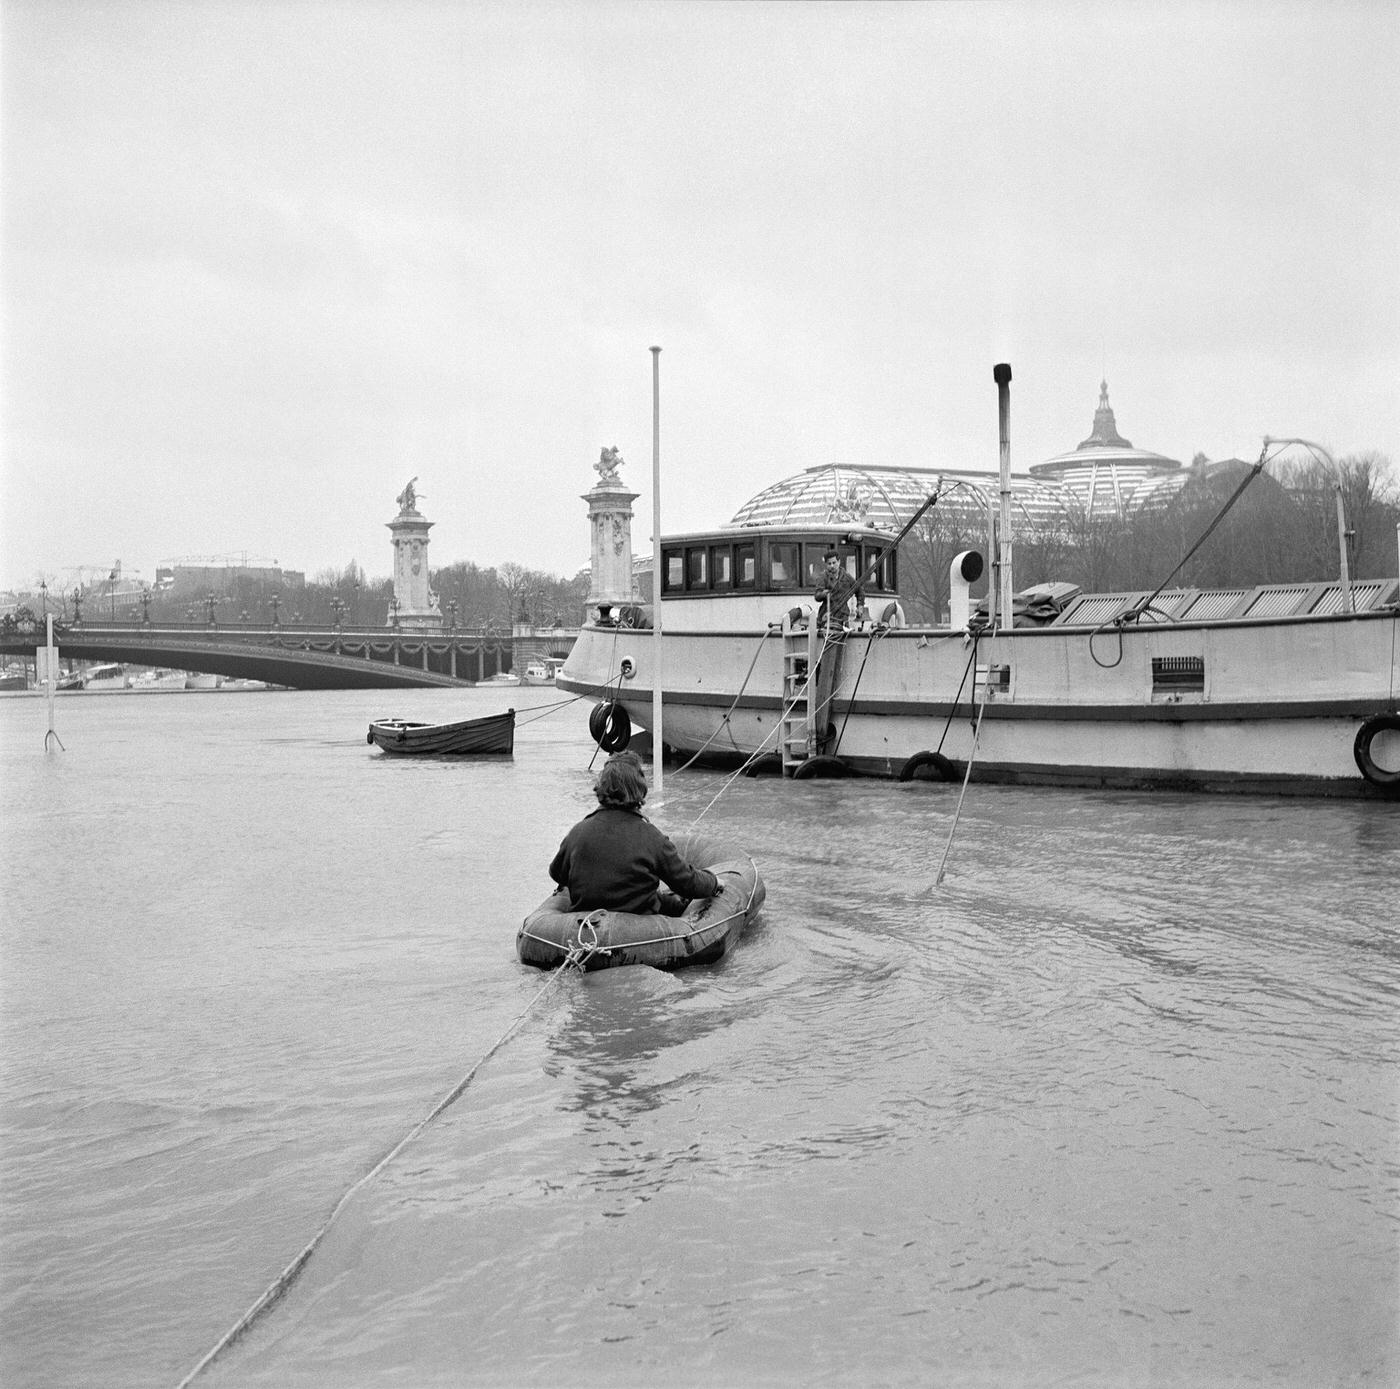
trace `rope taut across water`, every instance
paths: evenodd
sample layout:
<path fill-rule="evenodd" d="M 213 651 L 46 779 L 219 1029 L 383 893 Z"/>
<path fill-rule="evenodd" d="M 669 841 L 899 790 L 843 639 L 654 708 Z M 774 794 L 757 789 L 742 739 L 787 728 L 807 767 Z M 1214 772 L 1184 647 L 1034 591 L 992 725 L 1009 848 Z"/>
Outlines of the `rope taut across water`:
<path fill-rule="evenodd" d="M 552 974 L 549 981 L 469 1070 L 394 1146 L 344 1192 L 314 1235 L 239 1319 L 180 1382 L 179 1389 L 185 1389 L 225 1351 L 240 1338 L 289 1291 L 337 1218 L 357 1192 L 367 1185 L 395 1159 L 400 1153 L 463 1094 L 482 1067 L 515 1033 L 536 1006 L 571 971 L 568 965 L 581 970 L 584 957 L 570 960 Z"/>

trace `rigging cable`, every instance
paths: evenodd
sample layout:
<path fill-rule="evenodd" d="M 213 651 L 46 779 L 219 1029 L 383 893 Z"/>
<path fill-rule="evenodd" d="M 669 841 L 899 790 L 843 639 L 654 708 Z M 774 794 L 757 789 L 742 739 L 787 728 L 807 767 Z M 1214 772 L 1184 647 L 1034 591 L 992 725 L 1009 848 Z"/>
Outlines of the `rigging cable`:
<path fill-rule="evenodd" d="M 729 707 L 722 716 L 715 731 L 676 772 L 686 771 L 706 750 L 719 734 L 721 728 L 729 729 L 731 742 L 736 753 L 739 749 L 729 725 L 730 717 L 743 695 L 766 643 L 775 628 L 781 624 L 769 623 L 765 633 L 761 636 L 748 670 L 734 699 Z"/>
<path fill-rule="evenodd" d="M 881 627 L 873 631 L 869 639 L 848 698 L 842 724 L 832 747 L 832 756 L 836 755 L 852 711 L 857 690 L 867 661 L 876 641 L 883 639 L 889 629 Z"/>
<path fill-rule="evenodd" d="M 693 828 L 713 807 L 726 792 L 736 779 L 765 755 L 764 750 L 770 740 L 781 731 L 783 722 L 807 693 L 811 680 L 810 674 L 795 690 L 792 697 L 781 710 L 772 730 L 766 735 L 752 754 L 725 780 L 720 789 L 706 806 L 699 813 L 691 823 Z"/>
<path fill-rule="evenodd" d="M 1089 654 L 1096 664 L 1105 669 L 1111 669 L 1120 664 L 1123 656 L 1122 632 L 1125 625 L 1136 621 L 1153 608 L 1153 603 L 1207 540 L 1265 465 L 1268 445 L 1267 440 L 1263 452 L 1204 531 L 1171 572 L 1150 595 L 1118 615 L 1102 623 L 1089 634 Z M 1102 662 L 1094 652 L 1094 638 L 1111 627 L 1116 629 L 1118 637 L 1118 655 L 1112 662 Z"/>
<path fill-rule="evenodd" d="M 961 811 L 977 749 L 981 726 L 991 688 L 991 664 L 989 656 L 987 675 L 984 681 L 982 696 L 973 730 L 973 739 L 953 819 L 934 882 L 933 887 L 940 886 L 945 875 L 947 862 L 959 821 Z M 974 634 L 972 660 L 975 660 L 979 638 Z"/>

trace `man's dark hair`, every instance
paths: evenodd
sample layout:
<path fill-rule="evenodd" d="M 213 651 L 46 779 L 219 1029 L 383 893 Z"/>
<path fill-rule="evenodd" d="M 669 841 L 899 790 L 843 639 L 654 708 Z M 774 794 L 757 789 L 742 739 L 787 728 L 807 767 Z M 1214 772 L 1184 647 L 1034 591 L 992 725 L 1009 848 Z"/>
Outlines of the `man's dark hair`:
<path fill-rule="evenodd" d="M 647 784 L 637 754 L 625 751 L 611 757 L 601 770 L 595 783 L 595 794 L 601 806 L 616 806 L 626 808 L 640 808 L 647 795 Z"/>

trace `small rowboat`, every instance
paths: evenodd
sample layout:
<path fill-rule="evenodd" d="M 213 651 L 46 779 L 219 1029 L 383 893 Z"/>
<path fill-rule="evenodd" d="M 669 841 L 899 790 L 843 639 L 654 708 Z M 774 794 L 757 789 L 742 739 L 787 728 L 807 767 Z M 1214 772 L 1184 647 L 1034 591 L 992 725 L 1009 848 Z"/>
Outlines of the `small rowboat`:
<path fill-rule="evenodd" d="M 753 859 L 732 844 L 690 833 L 674 838 L 681 857 L 716 874 L 721 887 L 715 898 L 691 900 L 679 917 L 602 910 L 571 910 L 567 891 L 559 890 L 526 917 L 517 934 L 517 954 L 524 964 L 551 969 L 572 960 L 588 971 L 639 964 L 671 970 L 720 960 L 732 947 L 765 900 L 766 891 Z"/>
<path fill-rule="evenodd" d="M 516 712 L 510 708 L 505 713 L 445 724 L 429 724 L 398 719 L 377 720 L 369 725 L 366 741 L 388 754 L 415 756 L 457 756 L 497 754 L 512 755 Z"/>

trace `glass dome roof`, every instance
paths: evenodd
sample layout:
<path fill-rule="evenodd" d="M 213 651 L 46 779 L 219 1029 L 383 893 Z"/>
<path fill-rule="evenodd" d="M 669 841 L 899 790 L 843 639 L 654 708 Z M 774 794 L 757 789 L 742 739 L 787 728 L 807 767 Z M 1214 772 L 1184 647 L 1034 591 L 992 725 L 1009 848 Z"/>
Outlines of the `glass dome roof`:
<path fill-rule="evenodd" d="M 730 522 L 734 526 L 839 524 L 866 525 L 894 532 L 900 530 L 936 490 L 940 490 L 939 513 L 958 517 L 972 527 L 982 527 L 990 509 L 997 509 L 1000 483 L 996 473 L 968 470 L 853 466 L 844 463 L 815 466 L 764 489 L 742 506 Z M 1066 488 L 1036 478 L 1013 474 L 1010 480 L 1013 506 L 1035 521 L 1054 522 L 1063 517 L 1075 498 Z"/>

